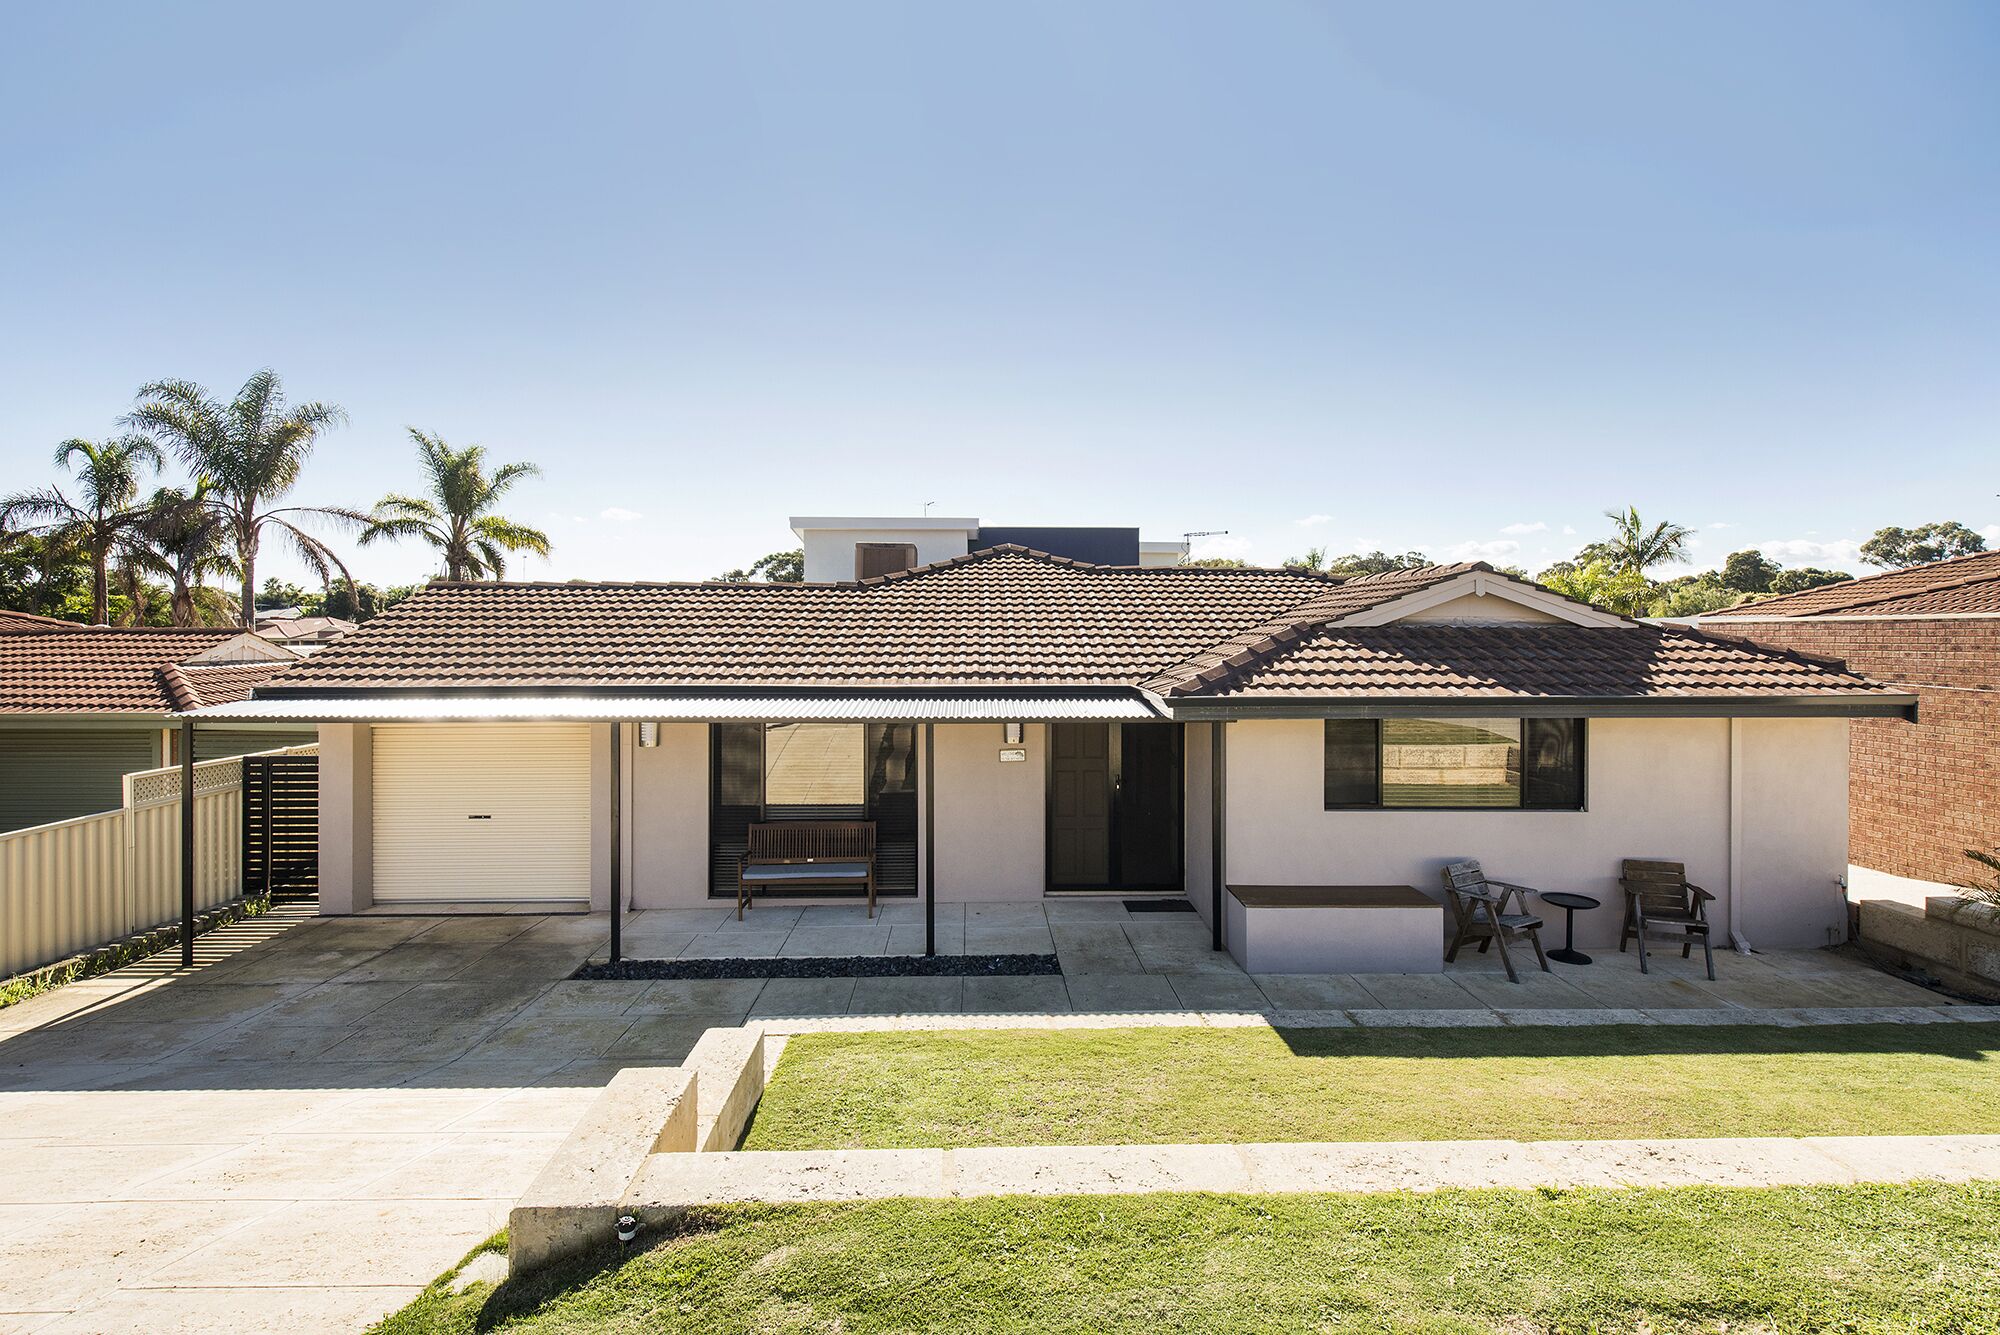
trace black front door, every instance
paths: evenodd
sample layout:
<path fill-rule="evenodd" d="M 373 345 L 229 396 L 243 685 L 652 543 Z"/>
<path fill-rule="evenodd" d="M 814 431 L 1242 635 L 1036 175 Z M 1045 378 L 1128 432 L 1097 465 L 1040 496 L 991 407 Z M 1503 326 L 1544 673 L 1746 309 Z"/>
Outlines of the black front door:
<path fill-rule="evenodd" d="M 1048 801 L 1049 889 L 1179 891 L 1182 887 L 1182 772 L 1181 729 L 1177 724 L 1051 723 Z"/>

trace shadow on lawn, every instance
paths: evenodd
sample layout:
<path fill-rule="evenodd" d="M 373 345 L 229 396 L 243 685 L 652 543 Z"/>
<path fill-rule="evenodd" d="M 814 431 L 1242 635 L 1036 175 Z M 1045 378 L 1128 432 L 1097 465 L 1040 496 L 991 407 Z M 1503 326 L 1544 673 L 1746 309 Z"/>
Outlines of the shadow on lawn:
<path fill-rule="evenodd" d="M 1679 1026 L 1646 1025 L 1444 1028 L 1301 1028 L 1276 1031 L 1295 1056 L 1305 1058 L 1422 1058 L 1587 1057 L 1631 1055 L 1817 1054 L 1904 1053 L 1947 1057 L 1976 1062 L 1990 1060 L 2000 1048 L 2000 1026 L 1950 1022 L 1923 1024 L 1861 1024 L 1788 1027 L 1756 1024 Z"/>
<path fill-rule="evenodd" d="M 475 1319 L 474 1329 L 483 1332 L 500 1328 L 508 1322 L 530 1315 L 558 1296 L 575 1291 L 659 1247 L 721 1231 L 728 1221 L 720 1211 L 691 1207 L 670 1218 L 646 1226 L 636 1244 L 605 1247 L 549 1265 L 526 1277 L 506 1279 L 486 1296 Z M 739 1206 L 734 1217 L 740 1220 L 744 1211 Z"/>

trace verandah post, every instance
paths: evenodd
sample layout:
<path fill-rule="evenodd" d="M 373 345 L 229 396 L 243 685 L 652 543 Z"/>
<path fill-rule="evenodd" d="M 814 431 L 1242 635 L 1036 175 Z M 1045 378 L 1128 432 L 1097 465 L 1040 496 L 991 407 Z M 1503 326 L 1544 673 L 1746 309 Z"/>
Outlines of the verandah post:
<path fill-rule="evenodd" d="M 195 927 L 195 783 L 194 724 L 191 719 L 183 719 L 180 730 L 181 808 L 181 968 L 192 969 L 195 961 L 194 941 Z"/>

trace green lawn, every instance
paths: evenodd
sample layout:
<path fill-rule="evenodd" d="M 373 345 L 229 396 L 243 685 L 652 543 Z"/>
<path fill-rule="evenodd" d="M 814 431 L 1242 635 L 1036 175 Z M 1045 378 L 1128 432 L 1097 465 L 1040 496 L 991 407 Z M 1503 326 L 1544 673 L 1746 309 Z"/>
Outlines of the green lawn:
<path fill-rule="evenodd" d="M 2000 1329 L 2000 1184 L 1773 1189 L 1712 1189 L 1250 1197 L 1172 1195 L 929 1202 L 905 1200 L 853 1205 L 722 1209 L 623 1262 L 579 1266 L 525 1287 L 476 1285 L 454 1298 L 443 1281 L 377 1329 L 395 1335 L 482 1331 L 559 1332 L 1189 1331 L 1586 1332 L 1968 1332 Z"/>
<path fill-rule="evenodd" d="M 1629 1026 L 1497 1029 L 1151 1029 L 831 1034 L 792 1038 L 743 1143 L 744 1149 L 955 1147 L 1000 1145 L 1503 1138 L 1540 1139 L 1837 1134 L 1997 1133 L 2000 1125 L 2000 1025 L 1938 1023 L 1784 1028 Z"/>

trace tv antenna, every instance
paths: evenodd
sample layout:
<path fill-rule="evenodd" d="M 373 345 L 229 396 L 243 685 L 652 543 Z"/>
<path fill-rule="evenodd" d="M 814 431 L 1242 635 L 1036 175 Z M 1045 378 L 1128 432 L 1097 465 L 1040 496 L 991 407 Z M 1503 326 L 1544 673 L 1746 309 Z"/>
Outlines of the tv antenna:
<path fill-rule="evenodd" d="M 1186 562 L 1190 555 L 1192 542 L 1197 539 L 1212 536 L 1226 536 L 1229 531 L 1225 530 L 1210 530 L 1208 531 L 1192 531 L 1184 532 L 1181 547 L 1182 561 Z"/>
<path fill-rule="evenodd" d="M 923 515 L 927 517 L 930 509 L 938 502 L 934 500 L 923 502 L 922 511 Z"/>

